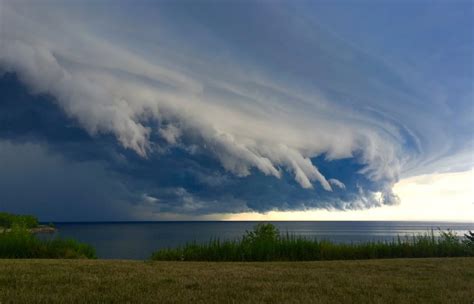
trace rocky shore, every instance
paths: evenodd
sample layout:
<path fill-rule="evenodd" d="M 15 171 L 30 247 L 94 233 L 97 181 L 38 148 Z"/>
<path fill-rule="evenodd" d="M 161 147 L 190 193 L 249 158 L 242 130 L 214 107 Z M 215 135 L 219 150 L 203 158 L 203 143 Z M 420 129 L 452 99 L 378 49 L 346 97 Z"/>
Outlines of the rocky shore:
<path fill-rule="evenodd" d="M 44 225 L 39 225 L 38 227 L 27 229 L 32 233 L 53 233 L 57 231 L 57 229 L 53 227 Z M 0 227 L 0 233 L 7 232 L 8 232 L 12 229 L 8 228 L 6 228 Z"/>
<path fill-rule="evenodd" d="M 53 233 L 57 231 L 57 229 L 53 227 L 49 226 L 41 225 L 39 226 L 34 228 L 28 229 L 33 233 Z"/>

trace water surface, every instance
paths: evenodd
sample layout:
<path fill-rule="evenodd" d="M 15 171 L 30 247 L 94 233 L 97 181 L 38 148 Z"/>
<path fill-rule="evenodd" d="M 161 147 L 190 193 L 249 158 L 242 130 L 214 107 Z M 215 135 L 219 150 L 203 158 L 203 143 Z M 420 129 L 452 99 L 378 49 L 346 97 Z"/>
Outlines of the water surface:
<path fill-rule="evenodd" d="M 106 222 L 84 223 L 55 223 L 58 231 L 54 236 L 72 238 L 89 244 L 95 247 L 99 258 L 110 259 L 148 259 L 152 252 L 160 248 L 173 247 L 193 241 L 200 242 L 207 242 L 210 238 L 229 239 L 239 238 L 248 230 L 258 223 L 249 221 L 231 222 L 218 221 L 208 222 Z M 321 239 L 327 239 L 337 242 L 355 242 L 389 240 L 401 236 L 427 233 L 432 229 L 436 230 L 439 228 L 443 230 L 450 229 L 460 235 L 464 234 L 468 230 L 474 230 L 474 223 L 426 222 L 360 221 L 355 222 L 345 221 L 325 221 L 321 222 L 307 221 L 284 221 L 279 222 L 271 222 L 279 228 L 281 232 Z"/>

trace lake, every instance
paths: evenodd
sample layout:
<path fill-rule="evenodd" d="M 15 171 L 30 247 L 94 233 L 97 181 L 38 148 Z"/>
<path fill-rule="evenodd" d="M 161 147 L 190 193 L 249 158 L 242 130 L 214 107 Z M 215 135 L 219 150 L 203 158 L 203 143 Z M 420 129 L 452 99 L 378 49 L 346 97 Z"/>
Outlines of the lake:
<path fill-rule="evenodd" d="M 108 259 L 148 259 L 152 252 L 160 248 L 173 247 L 192 241 L 201 242 L 207 242 L 210 238 L 229 239 L 239 238 L 259 222 L 246 221 L 232 222 L 218 221 L 202 222 L 190 221 L 184 222 L 105 222 L 83 223 L 54 223 L 59 230 L 52 236 L 57 237 L 72 238 L 89 244 L 95 247 L 99 258 Z M 337 242 L 355 242 L 391 240 L 398 236 L 402 236 L 427 233 L 432 229 L 452 230 L 461 236 L 468 230 L 474 230 L 474 223 L 426 222 L 378 221 L 358 221 L 354 222 L 346 221 L 279 221 L 281 222 L 270 222 L 277 226 L 280 232 L 320 239 L 327 239 Z"/>

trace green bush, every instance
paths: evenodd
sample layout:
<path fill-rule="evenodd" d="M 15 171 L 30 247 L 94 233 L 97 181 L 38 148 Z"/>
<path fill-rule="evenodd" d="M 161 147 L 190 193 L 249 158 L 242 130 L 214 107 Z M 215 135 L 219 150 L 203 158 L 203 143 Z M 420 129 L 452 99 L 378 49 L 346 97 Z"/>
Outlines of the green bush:
<path fill-rule="evenodd" d="M 259 224 L 251 231 L 246 233 L 241 240 L 229 241 L 231 240 L 222 241 L 215 239 L 206 244 L 190 243 L 174 249 L 162 249 L 153 253 L 151 259 L 156 260 L 214 261 L 293 261 L 359 259 L 394 258 L 443 257 L 474 256 L 474 242 L 466 236 L 466 240 L 460 240 L 452 231 L 442 232 L 439 237 L 435 237 L 433 230 L 430 234 L 395 239 L 389 242 L 371 242 L 346 244 L 294 236 L 287 234 L 282 236 L 272 224 Z"/>
<path fill-rule="evenodd" d="M 274 225 L 267 223 L 258 223 L 254 228 L 254 230 L 250 231 L 246 231 L 242 241 L 245 243 L 272 242 L 277 241 L 280 235 L 279 231 Z"/>
<path fill-rule="evenodd" d="M 71 258 L 96 258 L 95 249 L 89 245 L 81 243 L 71 239 L 63 239 L 41 240 L 31 234 L 25 226 L 14 224 L 9 231 L 0 233 L 0 258 Z"/>
<path fill-rule="evenodd" d="M 470 231 L 464 235 L 465 239 L 464 241 L 465 243 L 474 245 L 474 232 Z"/>
<path fill-rule="evenodd" d="M 15 224 L 23 226 L 27 228 L 33 228 L 37 227 L 39 223 L 37 218 L 35 216 L 27 215 L 17 215 L 4 212 L 0 212 L 0 227 L 6 228 L 10 228 Z"/>
<path fill-rule="evenodd" d="M 471 254 L 474 255 L 474 232 L 470 231 L 464 235 L 464 238 L 463 242 L 466 247 L 470 250 Z"/>

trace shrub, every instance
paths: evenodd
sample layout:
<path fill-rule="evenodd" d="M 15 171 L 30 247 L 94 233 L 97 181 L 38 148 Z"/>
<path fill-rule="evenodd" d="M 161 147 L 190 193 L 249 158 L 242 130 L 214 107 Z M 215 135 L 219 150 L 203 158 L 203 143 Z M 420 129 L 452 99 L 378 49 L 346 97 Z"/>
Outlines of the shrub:
<path fill-rule="evenodd" d="M 259 223 L 253 228 L 255 229 L 251 231 L 247 231 L 243 238 L 242 242 L 246 243 L 269 242 L 273 242 L 277 241 L 280 235 L 279 231 L 274 225 L 267 223 Z"/>
<path fill-rule="evenodd" d="M 467 243 L 472 244 L 474 244 L 474 232 L 470 231 L 464 235 L 465 239 L 464 241 Z"/>
<path fill-rule="evenodd" d="M 0 212 L 0 227 L 6 228 L 10 228 L 15 224 L 19 225 L 24 226 L 27 228 L 32 228 L 37 227 L 39 223 L 37 218 L 31 215 L 17 215 L 4 212 Z"/>
<path fill-rule="evenodd" d="M 81 243 L 71 239 L 63 239 L 41 240 L 32 235 L 25 226 L 14 224 L 8 232 L 0 233 L 0 258 L 96 258 L 95 249 L 89 245 Z"/>
<path fill-rule="evenodd" d="M 471 254 L 472 255 L 474 255 L 474 232 L 470 231 L 464 235 L 464 238 L 463 242 L 466 247 L 467 247 Z"/>

